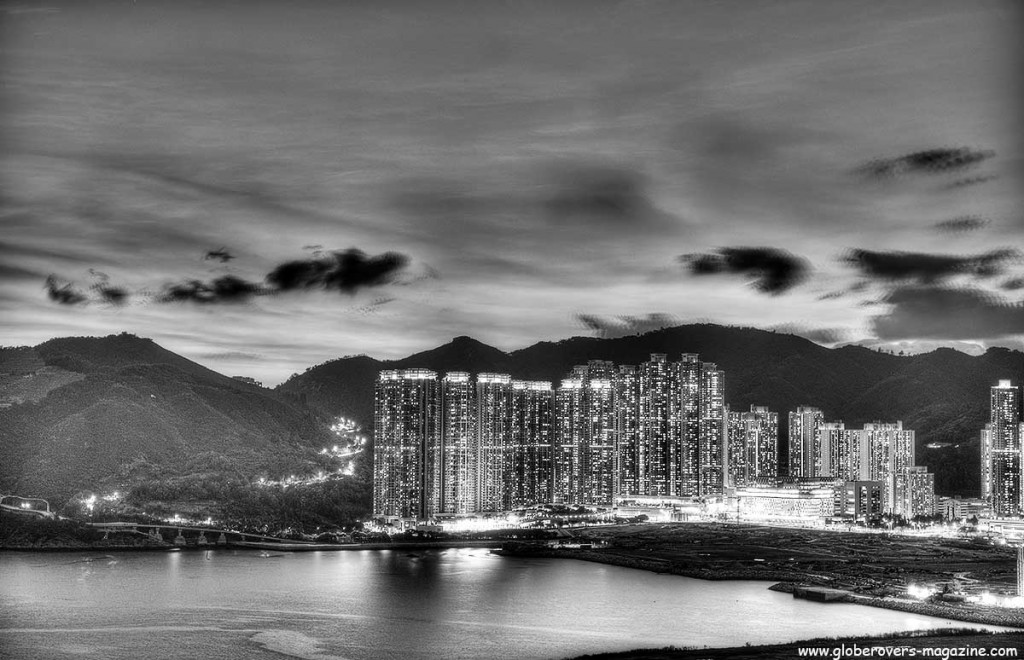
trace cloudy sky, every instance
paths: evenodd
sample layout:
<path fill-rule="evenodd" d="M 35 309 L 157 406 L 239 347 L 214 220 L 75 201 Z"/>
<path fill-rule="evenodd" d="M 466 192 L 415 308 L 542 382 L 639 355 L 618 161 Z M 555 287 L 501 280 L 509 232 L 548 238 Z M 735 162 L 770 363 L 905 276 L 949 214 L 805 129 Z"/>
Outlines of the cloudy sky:
<path fill-rule="evenodd" d="M 395 359 L 465 334 L 507 350 L 576 335 L 614 336 L 692 320 L 787 330 L 829 345 L 852 341 L 909 348 L 1019 346 L 1024 335 L 1023 223 L 1019 6 L 1009 2 L 682 1 L 656 0 L 533 2 L 301 2 L 98 0 L 91 2 L 4 3 L 0 12 L 0 139 L 0 345 L 26 345 L 57 336 L 134 332 L 224 373 L 254 376 L 272 385 L 317 362 L 352 353 Z"/>

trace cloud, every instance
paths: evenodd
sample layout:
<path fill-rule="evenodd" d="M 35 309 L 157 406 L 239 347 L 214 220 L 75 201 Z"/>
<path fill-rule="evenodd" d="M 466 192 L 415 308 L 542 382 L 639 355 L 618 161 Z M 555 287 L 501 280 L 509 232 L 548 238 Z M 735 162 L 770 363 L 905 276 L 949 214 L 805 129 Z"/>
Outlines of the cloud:
<path fill-rule="evenodd" d="M 938 286 L 907 286 L 897 288 L 885 297 L 883 302 L 892 307 L 888 313 L 874 317 L 872 323 L 876 336 L 881 340 L 913 339 L 917 338 L 957 340 L 966 339 L 990 339 L 1024 334 L 1024 305 L 1010 303 L 992 294 L 972 288 L 949 288 Z"/>
<path fill-rule="evenodd" d="M 642 179 L 637 172 L 609 165 L 583 163 L 575 163 L 550 169 L 551 191 L 541 195 L 541 201 L 550 218 L 557 222 L 567 217 L 580 217 L 593 221 L 628 222 L 642 217 L 651 211 L 650 203 L 646 196 Z"/>
<path fill-rule="evenodd" d="M 204 255 L 204 260 L 217 260 L 222 263 L 226 263 L 235 258 L 227 249 L 222 247 L 218 249 L 209 251 Z"/>
<path fill-rule="evenodd" d="M 834 344 L 848 339 L 849 331 L 841 328 L 813 328 L 794 323 L 788 323 L 770 327 L 769 329 L 774 331 L 798 336 L 820 344 Z"/>
<path fill-rule="evenodd" d="M 207 282 L 194 279 L 174 284 L 166 285 L 156 299 L 159 303 L 192 302 L 205 304 L 210 303 L 221 303 L 244 302 L 255 296 L 266 292 L 265 288 L 256 283 L 250 282 L 233 275 L 226 275 Z"/>
<path fill-rule="evenodd" d="M 92 287 L 97 293 L 101 301 L 107 303 L 120 306 L 127 302 L 130 294 L 126 289 L 105 284 L 97 284 Z"/>
<path fill-rule="evenodd" d="M 996 175 L 983 175 L 981 176 L 967 177 L 956 180 L 942 186 L 942 190 L 953 190 L 984 183 L 1000 178 Z"/>
<path fill-rule="evenodd" d="M 360 250 L 353 248 L 309 259 L 283 262 L 266 275 L 264 283 L 251 281 L 232 274 L 224 275 L 208 281 L 195 278 L 164 284 L 152 300 L 157 303 L 195 303 L 204 304 L 245 302 L 256 296 L 271 296 L 293 291 L 315 289 L 334 290 L 352 294 L 360 289 L 388 284 L 410 261 L 407 256 L 393 251 L 370 257 Z M 90 298 L 77 289 L 72 282 L 62 283 L 54 274 L 45 281 L 49 298 L 59 304 L 74 305 L 90 302 Z M 91 268 L 90 273 L 97 281 L 90 289 L 96 293 L 98 301 L 119 305 L 126 302 L 130 294 L 126 289 L 110 285 L 106 274 Z M 365 307 L 366 312 L 390 302 L 394 298 L 378 298 Z"/>
<path fill-rule="evenodd" d="M 799 284 L 806 278 L 808 267 L 807 261 L 779 248 L 764 247 L 739 247 L 737 248 L 720 248 L 716 254 L 709 253 L 680 255 L 679 260 L 688 266 L 691 274 L 700 276 L 722 273 L 746 274 L 753 277 L 751 285 L 760 292 L 776 295 L 784 292 Z"/>
<path fill-rule="evenodd" d="M 975 231 L 982 229 L 990 224 L 989 220 L 981 218 L 977 216 L 962 216 L 937 223 L 933 226 L 940 232 L 953 233 L 961 233 Z"/>
<path fill-rule="evenodd" d="M 1024 288 L 1024 277 L 1016 277 L 1005 281 L 999 286 L 1003 289 L 1009 291 L 1019 290 Z"/>
<path fill-rule="evenodd" d="M 656 204 L 645 176 L 632 165 L 582 157 L 578 158 L 517 160 L 466 173 L 459 178 L 419 177 L 397 180 L 385 191 L 393 207 L 403 216 L 402 237 L 419 245 L 424 258 L 442 268 L 448 281 L 479 277 L 485 271 L 493 282 L 508 278 L 521 282 L 534 279 L 595 286 L 594 276 L 584 268 L 598 266 L 600 273 L 609 273 L 608 260 L 620 258 L 624 252 L 641 253 L 652 247 L 664 248 L 666 238 L 675 238 L 690 228 L 686 220 L 665 211 Z M 631 259 L 620 262 L 621 270 L 645 271 L 647 265 Z"/>
<path fill-rule="evenodd" d="M 370 256 L 358 249 L 352 248 L 347 250 L 332 252 L 325 256 L 311 259 L 286 262 L 277 266 L 267 277 L 267 281 L 280 291 L 318 288 L 352 293 L 360 288 L 378 286 L 392 281 L 394 276 L 409 263 L 408 256 L 395 252 L 388 252 L 374 256 Z"/>
<path fill-rule="evenodd" d="M 85 304 L 88 300 L 87 296 L 80 291 L 71 282 L 61 282 L 55 275 L 51 275 L 46 278 L 45 287 L 48 298 L 52 301 L 62 305 L 76 305 Z"/>
<path fill-rule="evenodd" d="M 584 314 L 577 314 L 575 318 L 587 329 L 594 332 L 600 338 L 613 338 L 634 335 L 679 325 L 681 321 L 672 315 L 661 313 L 652 313 L 645 316 L 616 316 L 613 320 L 594 315 Z"/>
<path fill-rule="evenodd" d="M 981 162 L 994 156 L 996 152 L 989 150 L 977 150 L 965 147 L 958 148 L 937 148 L 919 151 L 893 158 L 874 159 L 858 168 L 857 172 L 869 178 L 890 178 L 909 173 L 942 174 L 975 166 Z"/>
<path fill-rule="evenodd" d="M 930 283 L 942 280 L 956 275 L 967 274 L 979 277 L 989 277 L 1003 272 L 1006 262 L 1019 259 L 1021 255 L 1018 251 L 1011 249 L 996 250 L 975 256 L 943 255 L 895 251 L 882 252 L 859 249 L 849 251 L 843 259 L 846 263 L 860 270 L 863 275 L 874 278 L 893 281 L 908 280 L 915 280 L 921 283 Z"/>

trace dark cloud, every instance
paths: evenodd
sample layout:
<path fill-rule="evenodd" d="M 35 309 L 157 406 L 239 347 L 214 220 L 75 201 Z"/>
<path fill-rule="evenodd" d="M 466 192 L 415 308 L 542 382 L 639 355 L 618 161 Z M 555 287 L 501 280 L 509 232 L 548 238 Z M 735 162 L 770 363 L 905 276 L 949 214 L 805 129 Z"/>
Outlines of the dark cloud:
<path fill-rule="evenodd" d="M 593 285 L 593 279 L 582 266 L 598 266 L 604 273 L 609 259 L 619 258 L 624 250 L 639 252 L 689 230 L 686 220 L 658 208 L 645 176 L 629 164 L 571 158 L 503 164 L 459 179 L 431 177 L 406 178 L 390 186 L 389 200 L 405 219 L 401 230 L 407 239 L 422 245 L 423 257 L 443 268 L 447 278 L 476 277 L 483 270 L 496 281 L 504 278 L 554 280 Z M 637 271 L 645 270 L 645 265 L 633 261 Z"/>
<path fill-rule="evenodd" d="M 374 256 L 370 256 L 358 249 L 352 248 L 344 251 L 336 251 L 319 258 L 292 261 L 281 264 L 266 276 L 269 283 L 281 291 L 318 288 L 352 293 L 361 288 L 381 285 L 392 281 L 393 277 L 408 264 L 408 256 L 394 252 L 388 252 Z"/>
<path fill-rule="evenodd" d="M 210 303 L 220 303 L 243 302 L 264 292 L 263 286 L 245 280 L 233 275 L 226 275 L 207 282 L 193 279 L 179 283 L 166 285 L 157 297 L 157 301 L 162 303 L 181 302 Z"/>
<path fill-rule="evenodd" d="M 87 296 L 74 287 L 73 283 L 67 282 L 61 282 L 55 275 L 51 275 L 46 278 L 45 287 L 48 298 L 52 301 L 62 305 L 74 305 L 85 304 L 88 300 Z"/>
<path fill-rule="evenodd" d="M 946 255 L 895 251 L 881 252 L 859 249 L 849 250 L 843 261 L 857 268 L 863 275 L 878 279 L 897 281 L 915 280 L 921 283 L 930 283 L 942 280 L 956 275 L 967 274 L 979 277 L 989 277 L 1003 272 L 1006 263 L 1020 258 L 1020 253 L 1012 249 L 997 250 L 974 256 Z"/>
<path fill-rule="evenodd" d="M 679 260 L 686 264 L 693 275 L 707 275 L 721 273 L 732 273 L 753 276 L 752 286 L 759 291 L 775 295 L 782 293 L 801 283 L 806 277 L 808 269 L 807 261 L 779 248 L 761 247 L 741 247 L 737 248 L 720 248 L 717 253 L 690 254 L 680 256 Z"/>
<path fill-rule="evenodd" d="M 187 302 L 204 304 L 244 302 L 256 296 L 273 295 L 291 291 L 317 288 L 353 293 L 360 289 L 382 285 L 392 281 L 394 276 L 406 266 L 409 258 L 399 253 L 389 252 L 372 257 L 355 248 L 305 260 L 290 261 L 277 265 L 265 278 L 266 284 L 250 281 L 234 275 L 224 275 L 211 280 L 189 279 L 164 285 L 152 299 L 159 303 Z M 90 273 L 97 281 L 90 289 L 95 292 L 99 301 L 119 305 L 126 302 L 130 294 L 126 289 L 110 285 L 106 274 L 91 268 Z M 52 274 L 47 280 L 46 285 L 50 299 L 62 304 L 79 304 L 89 302 L 89 297 L 77 290 L 72 283 L 62 283 Z M 366 309 L 386 304 L 394 299 L 377 298 Z"/>
<path fill-rule="evenodd" d="M 681 321 L 675 317 L 662 313 L 654 313 L 644 316 L 616 316 L 613 320 L 594 315 L 582 314 L 577 314 L 575 318 L 586 328 L 602 338 L 613 338 L 634 335 L 679 325 Z"/>
<path fill-rule="evenodd" d="M 1024 334 L 1024 305 L 1009 303 L 993 295 L 976 289 L 933 286 L 910 286 L 897 288 L 882 301 L 891 306 L 890 312 L 871 319 L 877 338 L 885 340 L 925 338 L 950 340 L 965 339 L 989 339 Z"/>
<path fill-rule="evenodd" d="M 218 249 L 209 251 L 204 255 L 204 260 L 217 260 L 223 263 L 229 262 L 230 260 L 234 259 L 234 255 L 227 251 L 227 249 L 222 247 Z"/>
<path fill-rule="evenodd" d="M 122 305 L 126 303 L 130 295 L 128 291 L 122 287 L 118 287 L 105 284 L 98 284 L 91 288 L 98 294 L 100 301 L 115 305 Z"/>
<path fill-rule="evenodd" d="M 988 220 L 975 216 L 961 216 L 956 218 L 936 223 L 934 226 L 938 231 L 950 233 L 961 233 L 975 231 L 982 229 L 989 224 Z"/>
<path fill-rule="evenodd" d="M 982 176 L 966 177 L 951 182 L 941 187 L 944 190 L 953 190 L 984 183 L 1000 178 L 996 175 L 984 175 Z"/>
<path fill-rule="evenodd" d="M 550 170 L 551 192 L 542 196 L 543 207 L 550 217 L 556 221 L 577 217 L 600 221 L 625 222 L 642 216 L 650 211 L 650 203 L 647 199 L 642 178 L 637 173 L 624 168 L 591 164 L 575 164 Z"/>
<path fill-rule="evenodd" d="M 1018 277 L 1007 280 L 1000 285 L 1002 289 L 1009 291 L 1019 290 L 1024 288 L 1024 277 Z"/>
<path fill-rule="evenodd" d="M 992 150 L 977 150 L 965 147 L 958 148 L 936 148 L 911 153 L 900 157 L 875 159 L 857 169 L 860 174 L 872 178 L 889 178 L 909 173 L 941 174 L 964 169 L 974 166 L 996 154 Z"/>

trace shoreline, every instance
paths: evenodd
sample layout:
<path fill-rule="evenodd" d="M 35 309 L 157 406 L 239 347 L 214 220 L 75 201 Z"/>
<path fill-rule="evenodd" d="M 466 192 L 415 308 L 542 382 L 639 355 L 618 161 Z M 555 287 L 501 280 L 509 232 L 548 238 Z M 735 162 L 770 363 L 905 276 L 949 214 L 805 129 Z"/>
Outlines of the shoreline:
<path fill-rule="evenodd" d="M 574 559 L 710 581 L 743 580 L 774 582 L 767 589 L 792 594 L 797 586 L 806 585 L 808 576 L 799 572 L 764 569 L 730 569 L 726 570 L 690 569 L 673 564 L 671 560 L 636 557 L 575 548 L 561 549 L 534 547 L 510 549 L 504 547 L 495 554 L 506 556 L 532 558 Z M 962 607 L 919 601 L 875 597 L 849 593 L 845 597 L 836 601 L 886 609 L 962 622 L 1001 626 L 1024 630 L 1024 608 L 1002 608 L 975 605 L 969 610 Z M 821 603 L 826 608 L 829 603 Z"/>
<path fill-rule="evenodd" d="M 423 550 L 461 548 L 499 548 L 503 541 L 487 540 L 453 540 L 449 541 L 424 541 L 334 544 L 275 542 L 239 542 L 220 545 L 214 544 L 177 546 L 166 542 L 162 544 L 146 543 L 136 545 L 128 544 L 42 545 L 0 546 L 0 554 L 7 552 L 42 552 L 46 553 L 73 552 L 125 551 L 166 552 L 180 551 L 184 552 L 232 549 L 237 550 L 249 550 L 291 552 L 385 550 Z"/>

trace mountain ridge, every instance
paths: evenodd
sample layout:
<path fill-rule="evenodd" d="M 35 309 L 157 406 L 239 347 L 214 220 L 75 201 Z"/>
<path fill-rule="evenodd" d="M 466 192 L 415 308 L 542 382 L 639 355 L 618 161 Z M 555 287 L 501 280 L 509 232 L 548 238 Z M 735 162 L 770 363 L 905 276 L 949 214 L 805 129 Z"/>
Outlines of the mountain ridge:
<path fill-rule="evenodd" d="M 325 362 L 279 385 L 277 389 L 294 397 L 315 390 L 311 405 L 340 406 L 366 426 L 372 425 L 374 369 L 428 368 L 442 375 L 447 371 L 502 372 L 519 379 L 545 380 L 557 385 L 573 366 L 594 359 L 610 360 L 618 365 L 644 363 L 652 353 L 665 353 L 673 362 L 682 353 L 697 353 L 702 361 L 713 362 L 725 372 L 726 401 L 733 410 L 748 410 L 750 405 L 766 405 L 780 416 L 780 445 L 785 458 L 788 412 L 803 404 L 821 408 L 829 421 L 844 421 L 850 428 L 874 421 L 903 421 L 905 428 L 916 430 L 917 463 L 929 467 L 935 474 L 938 493 L 977 496 L 980 486 L 979 434 L 988 418 L 988 388 L 1002 378 L 1012 378 L 1024 372 L 1024 353 L 1008 349 L 991 349 L 981 356 L 973 356 L 946 347 L 919 355 L 897 356 L 858 346 L 824 347 L 798 336 L 773 331 L 693 323 L 620 338 L 575 337 L 552 342 L 541 342 L 508 353 L 462 336 L 438 347 L 398 360 L 379 360 L 364 357 L 358 374 L 352 372 L 345 358 Z M 949 443 L 949 447 L 939 451 L 926 448 L 929 443 Z"/>

